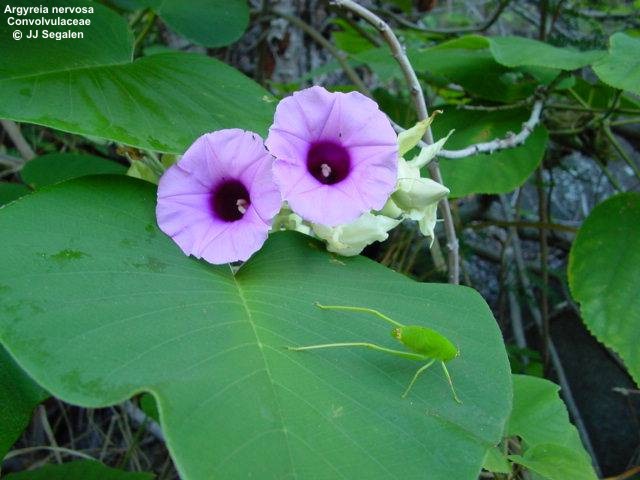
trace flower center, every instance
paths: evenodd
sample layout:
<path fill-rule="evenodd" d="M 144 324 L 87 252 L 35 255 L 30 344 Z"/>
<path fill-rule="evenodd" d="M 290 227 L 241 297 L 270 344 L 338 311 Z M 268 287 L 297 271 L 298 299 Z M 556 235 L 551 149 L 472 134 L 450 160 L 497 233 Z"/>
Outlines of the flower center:
<path fill-rule="evenodd" d="M 251 203 L 249 193 L 243 183 L 238 180 L 227 180 L 219 184 L 213 192 L 211 201 L 213 210 L 216 216 L 222 220 L 228 222 L 233 222 L 242 218 L 246 212 Z"/>
<path fill-rule="evenodd" d="M 309 149 L 307 155 L 307 169 L 319 182 L 329 185 L 340 182 L 348 176 L 351 170 L 351 160 L 348 150 L 341 145 L 331 141 L 320 141 L 312 144 Z"/>

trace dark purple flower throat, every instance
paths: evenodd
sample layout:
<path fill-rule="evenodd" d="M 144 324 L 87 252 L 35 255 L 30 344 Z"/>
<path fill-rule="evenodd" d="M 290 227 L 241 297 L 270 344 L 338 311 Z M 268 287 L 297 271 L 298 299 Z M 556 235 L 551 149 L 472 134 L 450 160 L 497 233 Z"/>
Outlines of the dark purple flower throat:
<path fill-rule="evenodd" d="M 307 154 L 307 169 L 318 181 L 324 184 L 330 185 L 338 183 L 345 179 L 349 174 L 351 170 L 351 159 L 348 150 L 338 143 L 331 141 L 319 141 L 311 144 Z"/>
<path fill-rule="evenodd" d="M 233 179 L 229 179 L 218 184 L 212 193 L 211 200 L 213 211 L 217 217 L 226 222 L 235 222 L 243 217 L 251 203 L 249 193 L 247 189 L 241 181 Z"/>

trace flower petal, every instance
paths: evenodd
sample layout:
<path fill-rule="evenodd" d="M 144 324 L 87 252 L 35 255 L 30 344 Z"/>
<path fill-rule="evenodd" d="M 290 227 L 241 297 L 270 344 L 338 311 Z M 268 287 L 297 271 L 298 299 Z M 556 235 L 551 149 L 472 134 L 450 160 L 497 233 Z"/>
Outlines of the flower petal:
<path fill-rule="evenodd" d="M 266 144 L 269 150 L 276 158 L 273 166 L 274 178 L 280 189 L 283 199 L 287 201 L 294 212 L 311 222 L 332 226 L 351 222 L 369 210 L 382 208 L 396 185 L 397 173 L 397 138 L 386 115 L 379 110 L 375 102 L 357 92 L 345 93 L 331 93 L 320 87 L 310 87 L 282 100 L 277 108 L 273 125 L 270 129 Z M 341 151 L 346 153 L 333 155 Z"/>
<path fill-rule="evenodd" d="M 180 160 L 167 170 L 159 182 L 156 212 L 158 224 L 163 232 L 172 237 L 184 253 L 217 264 L 245 260 L 257 250 L 266 239 L 274 217 L 281 207 L 280 194 L 273 180 L 271 167 L 273 159 L 265 149 L 262 139 L 256 134 L 236 129 L 229 129 L 206 134 L 197 139 Z"/>

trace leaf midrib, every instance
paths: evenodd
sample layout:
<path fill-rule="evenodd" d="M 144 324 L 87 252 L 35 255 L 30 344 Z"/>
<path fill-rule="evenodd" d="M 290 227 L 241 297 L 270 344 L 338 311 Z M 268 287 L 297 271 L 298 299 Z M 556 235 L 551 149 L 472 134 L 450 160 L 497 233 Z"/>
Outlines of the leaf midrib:
<path fill-rule="evenodd" d="M 285 425 L 283 411 L 275 387 L 276 382 L 274 381 L 269 364 L 264 353 L 263 343 L 260 338 L 257 328 L 243 290 L 234 273 L 231 275 L 239 296 L 241 303 L 253 332 L 264 366 L 264 371 L 267 377 L 269 385 L 277 411 L 277 414 L 280 421 L 280 431 L 283 435 L 288 453 L 290 471 L 295 478 L 296 476 L 295 469 L 288 431 Z"/>

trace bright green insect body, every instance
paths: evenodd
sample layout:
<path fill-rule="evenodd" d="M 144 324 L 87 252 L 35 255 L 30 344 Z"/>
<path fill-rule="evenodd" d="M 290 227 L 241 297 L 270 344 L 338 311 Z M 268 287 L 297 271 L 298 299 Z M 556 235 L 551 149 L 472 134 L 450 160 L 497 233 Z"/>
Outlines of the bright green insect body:
<path fill-rule="evenodd" d="M 318 308 L 332 310 L 341 310 L 370 313 L 375 315 L 394 326 L 391 335 L 411 351 L 394 350 L 371 343 L 363 342 L 348 342 L 314 345 L 299 347 L 287 347 L 291 350 L 299 351 L 340 347 L 363 347 L 405 358 L 420 361 L 428 362 L 418 369 L 402 396 L 406 397 L 419 376 L 436 362 L 440 362 L 452 392 L 454 400 L 462 404 L 456 393 L 449 373 L 445 363 L 459 356 L 459 350 L 451 341 L 437 331 L 426 327 L 414 325 L 405 326 L 376 310 L 363 307 L 339 306 L 328 306 L 315 303 Z"/>

